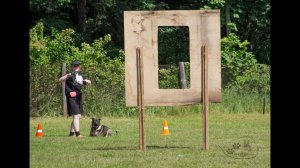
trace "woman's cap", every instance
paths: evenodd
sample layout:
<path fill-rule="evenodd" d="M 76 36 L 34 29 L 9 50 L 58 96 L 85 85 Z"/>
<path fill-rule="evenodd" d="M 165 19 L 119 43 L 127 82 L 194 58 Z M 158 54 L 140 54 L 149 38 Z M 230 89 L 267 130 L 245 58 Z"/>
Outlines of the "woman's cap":
<path fill-rule="evenodd" d="M 72 63 L 71 61 L 71 65 L 72 67 L 80 65 L 81 64 L 77 61 L 73 61 Z"/>

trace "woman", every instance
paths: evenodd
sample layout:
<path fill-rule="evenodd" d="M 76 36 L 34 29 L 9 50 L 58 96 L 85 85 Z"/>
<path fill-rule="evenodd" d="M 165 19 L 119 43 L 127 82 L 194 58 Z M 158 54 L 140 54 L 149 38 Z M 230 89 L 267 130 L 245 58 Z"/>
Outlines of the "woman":
<path fill-rule="evenodd" d="M 80 135 L 79 122 L 81 115 L 83 111 L 82 100 L 82 94 L 81 90 L 82 86 L 87 84 L 91 84 L 91 81 L 79 74 L 80 68 L 80 63 L 76 61 L 72 61 L 71 66 L 72 72 L 63 76 L 59 79 L 59 82 L 64 82 L 65 80 L 65 92 L 67 100 L 67 106 L 68 114 L 69 116 L 73 116 L 73 118 L 70 129 L 70 136 L 82 137 L 84 136 Z"/>

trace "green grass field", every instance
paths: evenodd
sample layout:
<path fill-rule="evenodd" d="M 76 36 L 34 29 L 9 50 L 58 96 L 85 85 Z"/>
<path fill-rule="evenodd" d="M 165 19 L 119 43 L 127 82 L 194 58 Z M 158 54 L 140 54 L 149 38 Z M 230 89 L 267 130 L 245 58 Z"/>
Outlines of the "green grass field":
<path fill-rule="evenodd" d="M 90 118 L 82 118 L 80 123 L 81 130 L 81 134 L 87 136 L 83 138 L 76 138 L 68 136 L 71 118 L 56 117 L 34 118 L 30 118 L 30 168 L 59 168 L 66 167 L 75 168 L 84 167 L 89 168 L 116 167 L 123 168 L 152 167 L 156 168 L 163 167 L 176 167 L 180 168 L 184 167 L 223 168 L 265 168 L 270 167 L 270 114 L 252 113 L 241 113 L 235 114 L 225 113 L 209 112 L 209 151 L 202 151 L 202 113 L 196 113 L 171 116 L 145 115 L 145 140 L 147 148 L 145 152 L 139 151 L 139 136 L 138 117 L 128 118 L 103 117 L 102 124 L 107 125 L 114 129 L 119 131 L 118 135 L 108 138 L 88 136 L 91 122 Z M 243 147 L 241 140 L 248 137 L 251 148 L 248 153 L 251 158 L 246 157 L 240 153 L 240 155 L 234 155 L 239 153 L 239 149 Z M 162 125 L 165 118 L 168 122 L 169 129 L 171 134 L 168 136 L 160 136 L 163 127 Z M 40 138 L 35 136 L 38 123 L 42 124 L 44 137 Z M 236 150 L 230 153 L 229 150 L 232 145 L 240 143 L 242 146 Z"/>

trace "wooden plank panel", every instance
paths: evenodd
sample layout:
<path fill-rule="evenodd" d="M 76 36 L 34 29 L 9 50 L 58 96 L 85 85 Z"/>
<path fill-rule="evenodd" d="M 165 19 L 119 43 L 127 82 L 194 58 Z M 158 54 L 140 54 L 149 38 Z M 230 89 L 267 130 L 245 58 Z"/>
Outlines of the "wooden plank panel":
<path fill-rule="evenodd" d="M 137 47 L 143 47 L 144 82 L 144 106 L 169 106 L 180 105 L 197 104 L 201 103 L 201 66 L 200 49 L 201 45 L 206 44 L 209 49 L 208 65 L 211 69 L 208 73 L 210 86 L 209 89 L 209 100 L 212 102 L 221 102 L 221 67 L 220 44 L 220 10 L 171 10 L 169 11 L 124 11 L 124 27 L 125 49 L 125 84 L 126 106 L 137 106 L 137 80 L 135 52 Z M 189 89 L 159 89 L 158 84 L 158 65 L 157 36 L 158 26 L 189 26 L 190 42 L 190 79 L 191 85 Z"/>

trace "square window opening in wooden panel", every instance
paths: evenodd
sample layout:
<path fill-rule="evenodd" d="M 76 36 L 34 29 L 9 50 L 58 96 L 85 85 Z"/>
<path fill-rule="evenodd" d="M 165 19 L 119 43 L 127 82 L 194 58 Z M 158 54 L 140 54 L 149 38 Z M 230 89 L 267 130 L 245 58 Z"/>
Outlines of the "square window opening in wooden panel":
<path fill-rule="evenodd" d="M 126 106 L 137 106 L 137 78 L 136 55 L 136 47 L 142 47 L 144 78 L 144 106 L 169 106 L 182 105 L 197 104 L 201 103 L 201 46 L 206 45 L 208 49 L 208 80 L 209 102 L 220 102 L 221 98 L 221 65 L 220 42 L 220 10 L 169 10 L 167 11 L 124 11 L 124 29 L 125 51 L 125 86 Z M 158 82 L 158 71 L 159 67 L 158 56 L 158 26 L 186 26 L 189 28 L 190 78 L 190 89 L 160 89 Z"/>
<path fill-rule="evenodd" d="M 190 71 L 189 42 L 189 26 L 158 26 L 158 63 L 159 67 L 158 72 L 158 81 L 159 89 L 190 89 Z"/>

